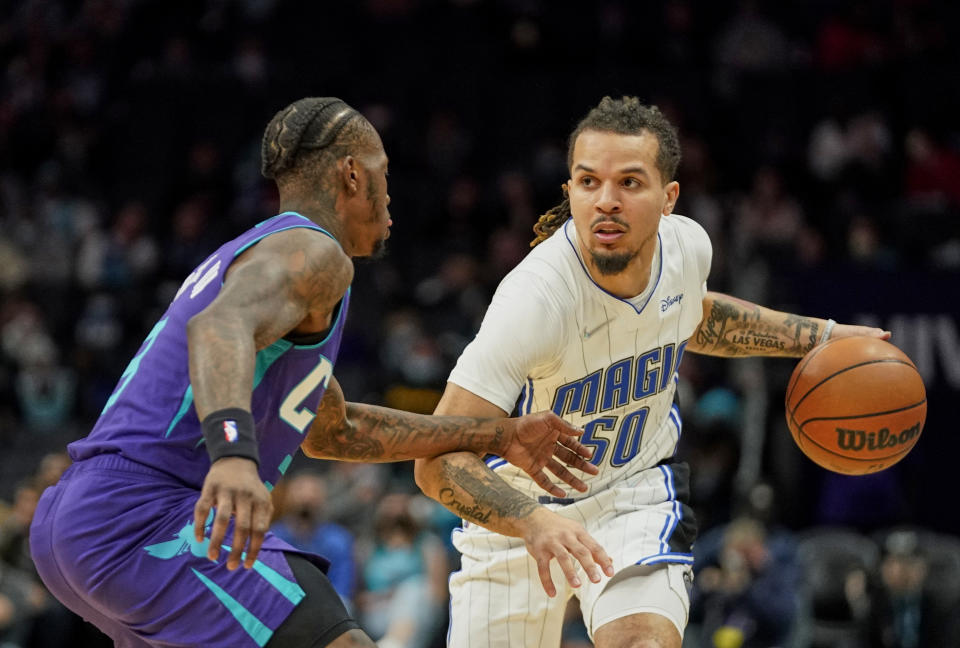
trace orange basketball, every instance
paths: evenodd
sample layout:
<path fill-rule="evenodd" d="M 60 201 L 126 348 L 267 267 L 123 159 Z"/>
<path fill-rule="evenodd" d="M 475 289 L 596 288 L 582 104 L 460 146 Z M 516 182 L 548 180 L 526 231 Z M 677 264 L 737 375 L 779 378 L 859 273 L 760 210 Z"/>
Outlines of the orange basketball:
<path fill-rule="evenodd" d="M 794 370 L 786 391 L 786 419 L 794 440 L 802 452 L 817 464 L 831 471 L 852 475 L 868 474 L 885 469 L 902 459 L 917 442 L 924 424 L 927 410 L 925 387 L 916 367 L 906 355 L 895 346 L 879 339 L 866 337 L 849 337 L 832 340 L 815 348 L 804 357 Z"/>

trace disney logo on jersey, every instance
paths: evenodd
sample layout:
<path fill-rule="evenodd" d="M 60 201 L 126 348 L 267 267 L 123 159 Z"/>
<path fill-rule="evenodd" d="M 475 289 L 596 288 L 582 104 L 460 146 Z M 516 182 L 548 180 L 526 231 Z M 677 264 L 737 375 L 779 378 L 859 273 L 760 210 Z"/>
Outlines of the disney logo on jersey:
<path fill-rule="evenodd" d="M 683 297 L 683 293 L 673 296 L 669 296 L 662 300 L 661 301 L 661 312 L 664 312 L 674 304 L 679 303 Z"/>

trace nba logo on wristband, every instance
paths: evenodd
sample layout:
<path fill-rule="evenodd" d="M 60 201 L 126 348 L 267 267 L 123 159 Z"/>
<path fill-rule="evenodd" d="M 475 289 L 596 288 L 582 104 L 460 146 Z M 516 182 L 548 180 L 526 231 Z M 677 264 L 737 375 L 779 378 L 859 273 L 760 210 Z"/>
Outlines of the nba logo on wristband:
<path fill-rule="evenodd" d="M 232 420 L 224 420 L 222 423 L 224 435 L 226 441 L 232 443 L 237 441 L 238 437 L 238 429 L 236 421 Z"/>

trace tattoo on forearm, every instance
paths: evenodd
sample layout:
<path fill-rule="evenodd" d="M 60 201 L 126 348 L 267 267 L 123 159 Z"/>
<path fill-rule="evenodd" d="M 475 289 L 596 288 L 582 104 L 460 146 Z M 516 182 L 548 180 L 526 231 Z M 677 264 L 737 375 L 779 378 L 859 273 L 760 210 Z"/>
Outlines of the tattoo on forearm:
<path fill-rule="evenodd" d="M 445 461 L 442 467 L 443 483 L 456 485 L 464 494 L 459 497 L 456 489 L 448 486 L 440 489 L 438 501 L 462 517 L 481 523 L 487 523 L 493 513 L 500 518 L 523 519 L 530 515 L 538 506 L 534 501 L 524 494 L 511 487 L 485 466 L 458 466 Z"/>
<path fill-rule="evenodd" d="M 793 348 L 797 349 L 805 353 L 809 351 L 818 343 L 819 335 L 819 326 L 816 322 L 809 318 L 795 315 L 788 315 L 784 323 L 788 328 L 792 328 L 794 333 L 793 338 Z M 803 339 L 804 331 L 808 332 L 805 340 Z"/>
<path fill-rule="evenodd" d="M 504 446 L 507 435 L 503 425 L 494 425 L 486 419 L 467 417 L 432 417 L 404 412 L 381 407 L 344 402 L 341 390 L 332 382 L 320 403 L 307 440 L 313 455 L 357 461 L 377 462 L 405 460 L 460 450 L 479 452 L 495 452 Z"/>
<path fill-rule="evenodd" d="M 724 338 L 726 330 L 731 323 L 736 322 L 740 319 L 740 314 L 734 305 L 715 300 L 712 305 L 711 311 L 709 315 L 697 330 L 697 342 L 703 346 L 718 346 Z"/>
<path fill-rule="evenodd" d="M 477 503 L 469 504 L 462 502 L 456 498 L 456 491 L 452 488 L 447 487 L 440 490 L 438 500 L 439 502 L 462 518 L 471 520 L 481 524 L 488 523 L 493 512 L 492 509 L 486 509 Z"/>
<path fill-rule="evenodd" d="M 817 344 L 820 325 L 810 318 L 780 313 L 740 300 L 717 295 L 712 302 L 710 311 L 696 331 L 694 341 L 700 351 L 716 355 L 733 357 L 765 355 L 770 356 L 802 356 Z"/>

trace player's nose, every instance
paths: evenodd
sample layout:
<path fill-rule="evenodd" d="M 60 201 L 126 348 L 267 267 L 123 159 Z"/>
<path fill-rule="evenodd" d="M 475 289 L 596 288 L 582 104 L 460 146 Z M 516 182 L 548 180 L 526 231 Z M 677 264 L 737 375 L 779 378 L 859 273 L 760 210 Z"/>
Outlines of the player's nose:
<path fill-rule="evenodd" d="M 618 213 L 622 208 L 620 196 L 614 183 L 609 182 L 605 182 L 598 193 L 595 204 L 596 208 L 603 213 Z"/>

